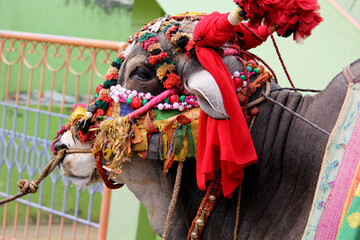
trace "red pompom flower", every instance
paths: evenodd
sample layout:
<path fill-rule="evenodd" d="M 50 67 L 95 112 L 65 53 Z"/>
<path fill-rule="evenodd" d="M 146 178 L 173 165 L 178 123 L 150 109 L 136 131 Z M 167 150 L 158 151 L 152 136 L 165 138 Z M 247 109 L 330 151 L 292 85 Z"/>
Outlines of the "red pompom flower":
<path fill-rule="evenodd" d="M 106 80 L 116 79 L 117 81 L 118 77 L 118 73 L 107 73 L 105 77 L 105 81 Z"/>
<path fill-rule="evenodd" d="M 153 65 L 155 65 L 161 61 L 162 59 L 167 58 L 168 58 L 168 56 L 166 52 L 161 52 L 160 54 L 156 55 L 150 55 L 149 59 L 149 63 Z"/>
<path fill-rule="evenodd" d="M 318 11 L 320 8 L 316 0 L 294 0 L 290 1 L 288 10 L 280 17 L 279 21 L 276 22 L 279 27 L 277 31 L 278 34 L 285 37 L 291 35 L 293 32 L 293 38 L 296 42 L 300 42 L 304 39 L 310 36 L 312 29 L 316 27 L 323 19 Z"/>
<path fill-rule="evenodd" d="M 171 88 L 178 86 L 176 87 L 180 87 L 182 84 L 182 82 L 179 76 L 176 74 L 172 72 L 166 75 L 167 77 L 166 81 L 163 83 L 164 87 L 168 89 L 173 89 Z"/>
<path fill-rule="evenodd" d="M 249 26 L 254 27 L 264 24 L 269 27 L 275 24 L 278 26 L 277 33 L 284 37 L 290 36 L 292 33 L 295 41 L 300 42 L 307 37 L 311 35 L 311 30 L 314 28 L 323 20 L 318 11 L 320 9 L 317 0 L 292 0 L 288 1 L 274 0 L 233 0 L 247 13 L 246 17 L 249 18 Z"/>

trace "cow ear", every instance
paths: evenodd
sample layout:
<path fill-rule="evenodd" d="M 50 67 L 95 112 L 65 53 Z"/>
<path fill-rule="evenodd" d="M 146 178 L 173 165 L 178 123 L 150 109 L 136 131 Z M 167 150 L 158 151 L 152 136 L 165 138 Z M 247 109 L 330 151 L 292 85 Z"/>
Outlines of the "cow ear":
<path fill-rule="evenodd" d="M 201 70 L 191 72 L 186 78 L 184 82 L 184 87 L 185 85 L 186 90 L 192 93 L 197 97 L 200 107 L 206 114 L 215 119 L 230 119 L 226 112 L 224 107 L 223 102 L 222 96 L 219 88 L 214 78 L 209 72 L 204 69 L 199 69 Z"/>

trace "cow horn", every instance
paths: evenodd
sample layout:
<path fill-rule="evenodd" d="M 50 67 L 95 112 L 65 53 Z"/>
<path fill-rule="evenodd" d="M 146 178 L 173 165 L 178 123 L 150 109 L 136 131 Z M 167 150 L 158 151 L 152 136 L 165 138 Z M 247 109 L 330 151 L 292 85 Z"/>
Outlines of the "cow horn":
<path fill-rule="evenodd" d="M 186 79 L 184 83 L 186 90 L 196 95 L 200 107 L 206 114 L 215 119 L 230 119 L 226 112 L 224 107 L 223 102 L 222 96 L 219 88 L 215 80 L 211 74 L 207 71 L 205 69 L 201 69 L 201 70 L 190 73 Z"/>

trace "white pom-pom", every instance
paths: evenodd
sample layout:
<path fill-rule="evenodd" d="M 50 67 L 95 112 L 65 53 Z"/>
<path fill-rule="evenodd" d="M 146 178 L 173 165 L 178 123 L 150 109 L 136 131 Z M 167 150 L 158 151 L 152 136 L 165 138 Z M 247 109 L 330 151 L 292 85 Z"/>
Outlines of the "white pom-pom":
<path fill-rule="evenodd" d="M 114 99 L 114 102 L 117 102 L 115 103 L 119 102 L 119 98 L 120 97 L 116 96 L 112 99 Z"/>
<path fill-rule="evenodd" d="M 244 81 L 243 84 L 242 88 L 243 86 L 243 88 L 247 86 L 248 85 L 246 81 Z"/>
<path fill-rule="evenodd" d="M 160 103 L 159 105 L 158 103 L 158 108 L 159 110 L 163 110 L 164 109 L 164 105 Z"/>
<path fill-rule="evenodd" d="M 184 106 L 182 105 L 180 105 L 178 109 L 181 111 L 183 111 L 184 110 Z"/>
<path fill-rule="evenodd" d="M 115 88 L 115 86 L 111 86 L 110 89 L 110 91 L 113 91 Z"/>
<path fill-rule="evenodd" d="M 131 94 L 131 90 L 126 90 L 126 94 Z"/>
<path fill-rule="evenodd" d="M 149 100 L 151 98 L 151 94 L 150 93 L 146 93 L 145 98 L 145 99 Z"/>
<path fill-rule="evenodd" d="M 139 94 L 139 98 L 140 96 L 141 98 L 145 96 L 146 95 L 142 92 L 140 92 Z"/>
<path fill-rule="evenodd" d="M 135 90 L 134 90 L 130 93 L 134 96 L 138 95 L 137 94 L 137 91 Z"/>
<path fill-rule="evenodd" d="M 236 71 L 235 71 L 233 75 L 235 76 L 233 77 L 239 77 L 240 76 L 240 72 Z"/>
<path fill-rule="evenodd" d="M 86 112 L 86 117 L 91 118 L 93 115 L 91 112 Z"/>
<path fill-rule="evenodd" d="M 178 104 L 180 103 L 177 102 L 173 103 L 173 107 L 174 109 L 178 109 L 180 105 Z"/>

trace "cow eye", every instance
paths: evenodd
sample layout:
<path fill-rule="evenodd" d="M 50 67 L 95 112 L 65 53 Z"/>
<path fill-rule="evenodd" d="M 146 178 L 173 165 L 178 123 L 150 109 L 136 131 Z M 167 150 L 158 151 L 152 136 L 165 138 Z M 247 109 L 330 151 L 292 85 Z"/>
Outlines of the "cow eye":
<path fill-rule="evenodd" d="M 136 68 L 136 69 L 131 72 L 129 77 L 133 79 L 136 79 L 142 81 L 147 81 L 152 79 L 152 74 L 146 70 L 139 67 Z"/>

